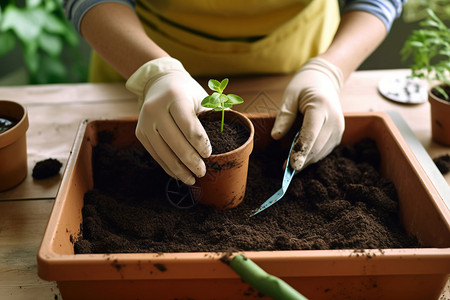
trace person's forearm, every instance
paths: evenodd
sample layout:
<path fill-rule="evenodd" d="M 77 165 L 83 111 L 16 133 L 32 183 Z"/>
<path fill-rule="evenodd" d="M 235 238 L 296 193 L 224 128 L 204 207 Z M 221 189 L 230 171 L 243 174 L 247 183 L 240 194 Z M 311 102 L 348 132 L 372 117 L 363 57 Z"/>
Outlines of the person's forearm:
<path fill-rule="evenodd" d="M 169 55 L 152 41 L 147 36 L 138 18 L 133 10 L 128 6 L 118 3 L 103 3 L 94 7 L 86 13 L 81 22 L 81 33 L 91 46 L 110 64 L 127 79 L 141 66 L 150 60 Z"/>
<path fill-rule="evenodd" d="M 333 41 L 327 51 L 319 56 L 338 66 L 342 71 L 345 79 L 377 48 L 384 39 L 387 33 L 386 27 L 380 19 L 369 13 L 361 11 L 351 11 L 342 15 L 341 22 Z"/>

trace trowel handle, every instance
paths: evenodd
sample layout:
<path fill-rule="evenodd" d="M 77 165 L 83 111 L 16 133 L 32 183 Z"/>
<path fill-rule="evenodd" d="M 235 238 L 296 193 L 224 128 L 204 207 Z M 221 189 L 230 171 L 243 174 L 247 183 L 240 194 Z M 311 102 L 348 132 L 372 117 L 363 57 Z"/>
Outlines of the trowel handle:
<path fill-rule="evenodd" d="M 237 254 L 230 262 L 230 267 L 245 281 L 261 293 L 276 300 L 307 300 L 307 298 L 302 295 L 284 281 L 279 278 L 267 273 L 256 264 L 248 258 L 241 254 Z"/>

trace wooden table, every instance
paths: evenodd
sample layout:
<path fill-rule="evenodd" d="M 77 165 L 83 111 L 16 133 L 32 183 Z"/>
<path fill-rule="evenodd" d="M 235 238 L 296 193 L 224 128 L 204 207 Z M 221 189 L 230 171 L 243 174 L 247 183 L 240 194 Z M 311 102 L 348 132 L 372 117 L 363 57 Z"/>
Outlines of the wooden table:
<path fill-rule="evenodd" d="M 0 299 L 31 299 L 35 300 L 46 299 L 62 299 L 55 283 L 41 280 L 37 275 L 36 256 L 62 175 L 62 169 L 60 175 L 46 180 L 36 181 L 31 178 L 31 172 L 36 162 L 48 158 L 55 158 L 66 164 L 78 127 L 82 119 L 112 118 L 138 115 L 138 110 L 135 97 L 125 89 L 124 84 L 64 84 L 32 86 L 0 87 L 0 98 L 18 101 L 28 108 L 30 127 L 27 134 L 29 174 L 21 184 L 11 190 L 0 193 Z M 384 70 L 380 71 L 361 71 L 353 73 L 343 89 L 342 101 L 344 112 L 373 111 L 397 111 L 413 132 L 431 158 L 450 153 L 450 147 L 445 147 L 432 142 L 430 135 L 430 125 L 429 104 L 403 105 L 387 100 L 378 93 L 377 86 L 380 79 L 388 76 L 408 74 L 406 70 Z M 266 77 L 234 78 L 230 80 L 229 91 L 241 95 L 246 101 L 238 110 L 248 112 L 259 112 L 276 111 L 279 106 L 283 91 L 289 80 L 290 76 L 264 76 Z M 450 287 L 449 282 L 440 300 L 450 299 Z M 443 181 L 450 184 L 450 174 L 446 174 Z"/>

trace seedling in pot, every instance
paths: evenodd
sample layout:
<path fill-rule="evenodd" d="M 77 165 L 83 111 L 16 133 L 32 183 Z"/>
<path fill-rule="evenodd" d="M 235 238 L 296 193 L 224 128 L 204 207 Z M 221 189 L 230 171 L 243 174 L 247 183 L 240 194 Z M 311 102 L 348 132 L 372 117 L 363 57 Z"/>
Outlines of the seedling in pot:
<path fill-rule="evenodd" d="M 234 105 L 243 103 L 244 101 L 242 98 L 234 94 L 229 94 L 227 95 L 223 93 L 229 81 L 227 77 L 220 82 L 218 80 L 212 79 L 208 80 L 208 87 L 215 92 L 214 93 L 206 97 L 202 100 L 201 105 L 206 108 L 211 108 L 217 111 L 222 111 L 222 116 L 220 132 L 223 132 L 225 109 L 230 108 Z"/>
<path fill-rule="evenodd" d="M 219 140 L 236 137 L 233 141 L 228 140 L 227 146 L 232 145 L 231 149 L 236 151 L 230 162 L 227 153 L 231 151 L 228 147 L 224 151 L 223 146 L 220 150 L 223 155 L 218 160 L 213 154 L 209 157 L 207 162 L 208 176 L 198 179 L 195 186 L 187 187 L 177 182 L 166 185 L 166 194 L 168 199 L 171 204 L 178 208 L 190 208 L 196 205 L 198 202 L 209 205 L 213 205 L 220 209 L 227 209 L 232 208 L 237 205 L 242 201 L 245 190 L 245 184 L 247 176 L 247 167 L 240 167 L 248 164 L 248 157 L 253 147 L 253 142 L 239 144 L 241 137 L 234 136 L 237 131 L 235 128 L 222 134 L 224 130 L 224 124 L 225 110 L 244 102 L 242 98 L 233 94 L 224 94 L 224 91 L 229 81 L 227 77 L 220 82 L 211 78 L 208 82 L 209 88 L 215 92 L 208 96 L 202 100 L 201 105 L 206 108 L 210 108 L 213 118 L 204 117 L 203 121 L 213 124 L 214 127 L 207 126 L 207 132 L 213 147 L 218 146 L 213 144 Z M 232 111 L 227 111 L 227 118 L 231 115 L 238 119 L 239 126 L 235 126 L 246 130 L 247 139 L 252 141 L 254 129 L 250 120 L 238 112 Z M 227 184 L 224 192 L 220 188 L 221 177 L 226 178 L 235 178 Z M 216 131 L 215 128 L 219 114 L 214 112 L 221 112 L 221 120 L 220 131 Z M 245 176 L 239 174 L 231 176 L 236 171 L 245 173 Z M 228 163 L 227 168 L 222 170 L 224 163 Z M 207 203 L 204 199 L 208 199 Z"/>
<path fill-rule="evenodd" d="M 413 31 L 405 42 L 401 50 L 402 59 L 405 60 L 412 56 L 414 63 L 410 66 L 412 73 L 411 77 L 427 79 L 428 83 L 435 81 L 441 82 L 450 86 L 450 29 L 438 17 L 431 9 L 427 9 L 428 18 L 420 23 L 421 28 Z M 434 88 L 441 94 L 444 100 L 450 101 L 450 95 L 441 86 L 437 85 Z"/>

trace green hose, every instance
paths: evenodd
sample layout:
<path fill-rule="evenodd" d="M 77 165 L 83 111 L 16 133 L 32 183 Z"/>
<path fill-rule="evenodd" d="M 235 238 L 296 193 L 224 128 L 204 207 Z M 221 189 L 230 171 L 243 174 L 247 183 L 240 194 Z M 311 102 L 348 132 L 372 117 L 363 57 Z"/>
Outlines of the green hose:
<path fill-rule="evenodd" d="M 267 273 L 251 260 L 241 254 L 237 254 L 230 262 L 230 267 L 246 282 L 261 293 L 276 300 L 307 300 L 307 298 L 302 295 L 284 281 L 279 278 Z"/>

